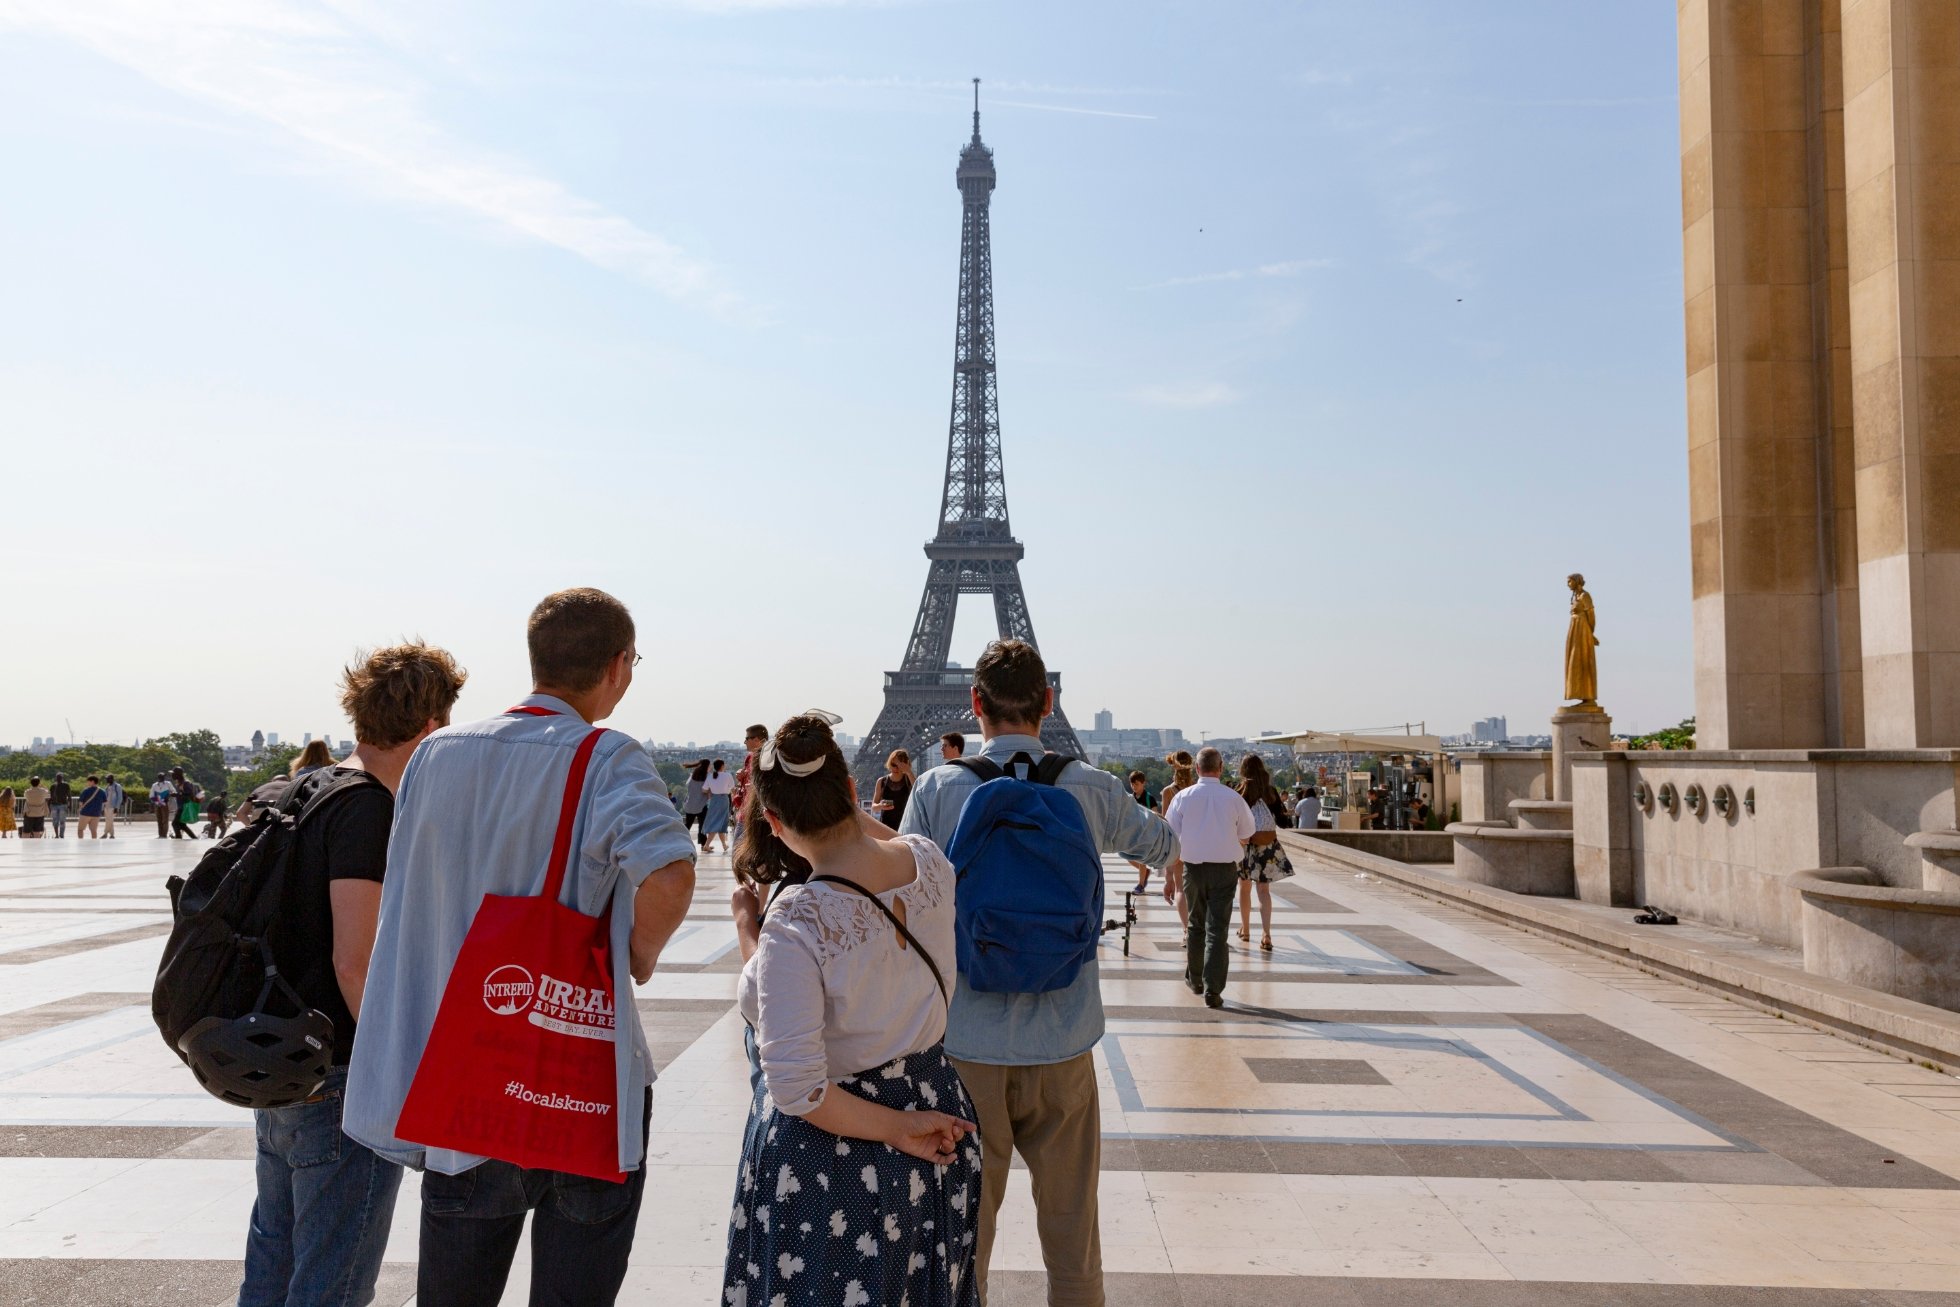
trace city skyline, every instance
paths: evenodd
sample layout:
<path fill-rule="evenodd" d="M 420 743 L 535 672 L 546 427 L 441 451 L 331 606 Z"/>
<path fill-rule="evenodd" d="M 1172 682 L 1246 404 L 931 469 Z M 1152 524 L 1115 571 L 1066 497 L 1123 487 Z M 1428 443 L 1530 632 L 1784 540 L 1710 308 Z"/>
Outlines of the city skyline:
<path fill-rule="evenodd" d="M 334 679 L 357 649 L 418 634 L 451 649 L 472 673 L 458 717 L 489 716 L 526 687 L 522 619 L 548 590 L 595 583 L 634 608 L 647 665 L 613 723 L 638 738 L 715 738 L 819 704 L 868 732 L 896 634 L 910 619 L 943 456 L 951 256 L 946 177 L 978 74 L 1002 171 L 994 266 L 1016 531 L 1037 560 L 1026 588 L 1070 709 L 1181 723 L 1190 736 L 1504 715 L 1526 732 L 1555 707 L 1566 571 L 1584 570 L 1600 608 L 1602 699 L 1621 724 L 1668 724 L 1690 714 L 1675 60 L 1671 16 L 1645 6 L 1526 3 L 1472 16 L 1452 6 L 1247 5 L 1229 23 L 1169 10 L 1146 32 L 1099 5 L 1055 13 L 1010 4 L 976 29 L 942 6 L 636 7 L 550 23 L 515 6 L 485 8 L 473 23 L 284 0 L 251 11 L 80 0 L 6 9 L 0 95 L 15 200 L 0 217 L 6 427 L 54 492 L 15 500 L 16 572 L 37 586 L 0 658 L 0 738 L 21 741 L 72 718 L 75 736 L 143 737 L 206 726 L 233 740 L 270 719 L 339 726 Z M 1599 513 L 1656 526 L 1637 546 L 1594 544 Z M 112 603 L 73 603 L 76 571 L 101 566 Z M 984 640 L 963 613 L 952 655 L 970 666 Z"/>

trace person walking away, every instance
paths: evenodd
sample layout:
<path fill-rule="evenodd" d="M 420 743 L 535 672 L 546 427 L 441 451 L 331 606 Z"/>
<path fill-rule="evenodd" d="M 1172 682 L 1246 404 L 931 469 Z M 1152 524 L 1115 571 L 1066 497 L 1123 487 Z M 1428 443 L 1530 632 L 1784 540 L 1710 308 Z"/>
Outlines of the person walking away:
<path fill-rule="evenodd" d="M 1272 952 L 1272 882 L 1293 876 L 1294 869 L 1282 845 L 1278 842 L 1279 816 L 1285 801 L 1273 783 L 1264 759 L 1253 753 L 1241 758 L 1239 793 L 1254 818 L 1254 830 L 1239 861 L 1239 896 L 1240 940 L 1249 942 L 1250 910 L 1255 891 L 1258 899 L 1262 932 L 1260 949 Z"/>
<path fill-rule="evenodd" d="M 650 980 L 662 949 L 685 916 L 695 885 L 691 844 L 644 747 L 620 731 L 592 732 L 628 694 L 637 657 L 635 627 L 625 604 L 597 589 L 581 588 L 550 594 L 531 612 L 526 636 L 534 691 L 496 718 L 437 731 L 419 746 L 401 782 L 365 1002 L 375 1018 L 359 1028 L 343 1119 L 347 1134 L 389 1159 L 422 1170 L 417 1307 L 491 1307 L 500 1301 L 528 1214 L 531 1227 L 531 1303 L 578 1307 L 613 1303 L 623 1282 L 647 1179 L 644 1161 L 651 1101 L 652 1059 L 630 987 Z M 537 897 L 545 884 L 573 760 L 583 745 L 590 750 L 575 822 L 569 829 L 566 907 L 608 922 L 617 1091 L 601 1105 L 613 1127 L 624 1183 L 542 1169 L 400 1139 L 396 1128 L 459 952 L 486 894 Z M 547 1110 L 512 1099 L 512 1112 Z"/>
<path fill-rule="evenodd" d="M 880 776 L 875 784 L 871 808 L 885 826 L 893 831 L 899 829 L 913 792 L 915 777 L 909 751 L 898 748 L 888 755 L 885 774 Z"/>
<path fill-rule="evenodd" d="M 31 776 L 23 798 L 21 835 L 23 839 L 44 839 L 45 824 L 49 811 L 49 790 L 43 786 L 39 776 Z"/>
<path fill-rule="evenodd" d="M 1313 786 L 1300 787 L 1295 809 L 1295 828 L 1302 830 L 1318 830 L 1321 804 L 1317 788 Z"/>
<path fill-rule="evenodd" d="M 101 821 L 108 804 L 108 792 L 100 786 L 100 777 L 92 775 L 86 778 L 85 786 L 77 797 L 78 811 L 78 839 L 89 837 L 101 839 Z"/>
<path fill-rule="evenodd" d="M 849 767 L 832 734 L 832 714 L 812 712 L 790 719 L 765 746 L 735 863 L 739 882 L 730 904 L 745 966 L 737 990 L 754 1088 L 729 1230 L 721 1303 L 903 1303 L 915 1307 L 969 1307 L 978 1300 L 972 1272 L 981 1197 L 981 1156 L 968 1095 L 943 1046 L 949 1002 L 946 977 L 955 957 L 954 869 L 924 836 L 898 836 L 858 808 Z M 761 893 L 776 887 L 765 912 Z"/>
<path fill-rule="evenodd" d="M 1157 809 L 1160 814 L 1167 814 L 1170 804 L 1178 792 L 1196 785 L 1197 773 L 1193 755 L 1187 750 L 1180 749 L 1166 756 L 1165 762 L 1172 767 L 1172 780 L 1158 794 Z M 1181 930 L 1189 931 L 1189 904 L 1186 895 L 1179 889 L 1174 891 L 1167 883 L 1167 897 L 1174 897 L 1174 903 L 1179 916 Z"/>
<path fill-rule="evenodd" d="M 1152 797 L 1148 794 L 1147 779 L 1144 773 L 1138 770 L 1132 770 L 1129 774 L 1127 780 L 1133 800 L 1147 809 L 1153 809 Z M 1131 866 L 1138 872 L 1139 878 L 1135 891 L 1143 894 L 1147 889 L 1151 869 L 1145 864 L 1132 861 Z"/>
<path fill-rule="evenodd" d="M 954 761 L 964 756 L 966 739 L 961 733 L 949 732 L 939 736 L 941 763 Z"/>
<path fill-rule="evenodd" d="M 148 789 L 159 838 L 168 837 L 175 790 L 164 772 L 159 772 Z"/>
<path fill-rule="evenodd" d="M 119 784 L 115 775 L 111 774 L 105 777 L 105 788 L 108 794 L 108 803 L 105 815 L 106 838 L 112 839 L 116 838 L 116 824 L 118 817 L 124 815 L 124 808 L 127 800 L 124 788 Z"/>
<path fill-rule="evenodd" d="M 1051 1307 L 1098 1307 L 1105 1302 L 1097 1198 L 1102 1120 L 1092 1052 L 1105 1030 L 1097 964 L 1092 957 L 1064 987 L 1036 994 L 975 991 L 962 972 L 956 980 L 945 1045 L 976 1109 L 983 1155 L 981 1217 L 975 1272 L 982 1301 L 987 1295 L 987 1269 L 1014 1152 L 1019 1152 L 1030 1171 Z M 1041 657 L 1030 643 L 1007 639 L 990 644 L 975 665 L 971 702 L 983 735 L 979 759 L 1003 769 L 1019 754 L 1043 757 L 1039 724 L 1053 709 L 1053 695 Z M 1165 868 L 1178 857 L 1178 842 L 1165 820 L 1134 803 L 1122 779 L 1076 761 L 1061 770 L 1055 782 L 1078 802 L 1090 836 L 1103 851 Z M 934 767 L 920 776 L 900 826 L 900 835 L 923 835 L 945 848 L 982 780 L 967 765 Z"/>
<path fill-rule="evenodd" d="M 65 838 L 68 811 L 73 799 L 72 789 L 63 773 L 56 772 L 49 790 L 49 804 L 48 811 L 55 839 Z"/>
<path fill-rule="evenodd" d="M 1241 851 L 1256 829 L 1253 816 L 1242 797 L 1222 783 L 1223 759 L 1218 749 L 1206 746 L 1196 756 L 1197 784 L 1174 797 L 1167 818 L 1180 843 L 1184 865 L 1171 867 L 1165 896 L 1181 891 L 1190 901 L 1186 938 L 1186 985 L 1195 993 L 1201 993 L 1208 1008 L 1220 1008 L 1229 968 L 1228 935 Z"/>
<path fill-rule="evenodd" d="M 228 806 L 227 792 L 221 790 L 210 796 L 204 806 L 205 836 L 212 839 L 222 838 L 227 831 L 231 820 L 227 810 Z"/>
<path fill-rule="evenodd" d="M 734 776 L 726 770 L 724 761 L 718 758 L 713 761 L 711 772 L 703 787 L 707 800 L 707 805 L 702 818 L 702 849 L 707 850 L 710 837 L 719 837 L 722 853 L 729 850 L 728 832 L 731 820 L 731 799 L 735 784 Z"/>
<path fill-rule="evenodd" d="M 0 839 L 12 837 L 16 831 L 16 796 L 11 786 L 0 787 Z"/>
<path fill-rule="evenodd" d="M 747 795 L 753 778 L 754 765 L 760 751 L 770 737 L 769 729 L 763 724 L 753 724 L 745 731 L 745 757 L 735 776 L 735 787 L 731 796 L 734 842 L 738 848 L 744 831 Z"/>
<path fill-rule="evenodd" d="M 197 819 L 199 790 L 196 784 L 187 777 L 182 768 L 173 768 L 170 773 L 173 790 L 173 802 L 170 820 L 170 835 L 172 839 L 184 838 L 197 839 L 196 833 L 191 824 Z"/>
<path fill-rule="evenodd" d="M 700 851 L 707 852 L 708 844 L 703 819 L 707 805 L 706 783 L 709 777 L 709 762 L 703 759 L 691 765 L 693 769 L 687 781 L 682 812 L 685 827 L 694 827 Z"/>
<path fill-rule="evenodd" d="M 289 764 L 289 777 L 295 779 L 334 765 L 331 750 L 323 739 L 315 739 L 308 742 Z"/>
<path fill-rule="evenodd" d="M 237 1307 L 323 1307 L 372 1301 L 402 1176 L 401 1167 L 344 1135 L 341 1127 L 350 1059 L 364 1012 L 384 1025 L 393 1018 L 387 1007 L 367 1008 L 364 991 L 384 888 L 395 793 L 416 745 L 447 721 L 466 676 L 441 648 L 415 643 L 375 650 L 342 671 L 341 702 L 354 727 L 356 747 L 342 763 L 291 781 L 281 797 L 285 810 L 296 813 L 317 797 L 322 802 L 299 827 L 278 915 L 265 943 L 305 1005 L 326 1014 L 333 1026 L 332 1066 L 317 1098 L 293 1106 L 255 1110 L 257 1197 L 252 1211 Z"/>

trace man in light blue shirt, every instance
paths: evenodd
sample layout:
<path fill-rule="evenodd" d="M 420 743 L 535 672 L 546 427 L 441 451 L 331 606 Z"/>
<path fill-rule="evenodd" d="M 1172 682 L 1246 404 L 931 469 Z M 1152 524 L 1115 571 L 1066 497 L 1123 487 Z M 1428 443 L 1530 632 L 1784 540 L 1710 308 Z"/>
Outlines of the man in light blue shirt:
<path fill-rule="evenodd" d="M 537 1169 L 401 1140 L 394 1132 L 458 953 L 485 895 L 534 896 L 542 892 L 573 752 L 626 695 L 638 657 L 633 623 L 623 604 L 598 590 L 574 589 L 548 596 L 532 613 L 527 636 L 535 691 L 498 718 L 439 730 L 418 747 L 400 782 L 378 926 L 356 1037 L 345 1105 L 344 1131 L 385 1158 L 424 1170 L 417 1301 L 421 1307 L 498 1302 L 528 1212 L 533 1214 L 532 1302 L 612 1301 L 624 1277 L 645 1182 L 644 1157 L 653 1070 L 629 984 L 649 980 L 661 950 L 685 916 L 693 892 L 693 846 L 645 750 L 623 732 L 605 732 L 592 752 L 572 844 L 576 850 L 566 903 L 589 916 L 609 914 L 614 975 L 618 1162 L 626 1184 Z"/>
<path fill-rule="evenodd" d="M 1018 1149 L 1031 1172 L 1051 1307 L 1102 1307 L 1104 1300 L 1098 1216 L 1101 1120 L 1092 1050 L 1105 1032 L 1098 965 L 1091 959 L 1071 986 L 1041 994 L 982 993 L 971 989 L 963 972 L 957 977 L 944 1044 L 974 1102 L 984 1151 L 982 1206 L 975 1275 L 984 1302 L 990 1254 L 1013 1155 Z M 1040 720 L 1053 711 L 1053 692 L 1039 653 L 1025 641 L 1007 640 L 990 644 L 975 666 L 972 705 L 985 740 L 979 756 L 1004 766 L 1018 753 L 1041 757 Z M 1080 762 L 1063 770 L 1057 783 L 1076 799 L 1101 850 L 1164 869 L 1178 858 L 1178 842 L 1164 819 L 1135 802 L 1124 781 Z M 943 848 L 950 842 L 965 803 L 982 781 L 966 768 L 940 765 L 921 774 L 899 829 L 902 834 L 924 834 Z"/>

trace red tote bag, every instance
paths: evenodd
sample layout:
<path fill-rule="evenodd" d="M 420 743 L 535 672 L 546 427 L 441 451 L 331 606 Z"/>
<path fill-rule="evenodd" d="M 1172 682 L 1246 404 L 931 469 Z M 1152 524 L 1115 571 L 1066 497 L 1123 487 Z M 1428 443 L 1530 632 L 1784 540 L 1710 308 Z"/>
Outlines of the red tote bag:
<path fill-rule="evenodd" d="M 517 1165 L 624 1182 L 618 1163 L 615 1015 L 609 912 L 591 918 L 559 901 L 573 855 L 572 836 L 590 757 L 603 730 L 594 729 L 577 747 L 568 776 L 545 886 L 540 897 L 485 895 L 451 971 L 431 1033 L 396 1126 L 396 1136 L 406 1142 L 482 1155 Z"/>

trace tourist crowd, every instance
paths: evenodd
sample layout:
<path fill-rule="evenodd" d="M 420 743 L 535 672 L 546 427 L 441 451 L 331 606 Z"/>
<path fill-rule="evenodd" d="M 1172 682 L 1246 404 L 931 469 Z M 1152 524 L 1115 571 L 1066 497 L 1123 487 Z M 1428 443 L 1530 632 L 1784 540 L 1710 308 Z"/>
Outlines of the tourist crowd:
<path fill-rule="evenodd" d="M 528 619 L 531 692 L 484 722 L 449 723 L 465 674 L 447 651 L 418 642 L 373 651 L 346 669 L 340 690 L 358 747 L 339 763 L 322 756 L 249 797 L 239 815 L 293 818 L 247 825 L 205 857 L 218 860 L 280 833 L 291 840 L 280 904 L 262 940 L 307 1018 L 324 1018 L 326 1051 L 234 1044 L 223 1066 L 185 1056 L 213 1092 L 257 1107 L 257 1185 L 239 1307 L 371 1300 L 404 1167 L 421 1171 L 418 1304 L 439 1307 L 498 1303 L 528 1216 L 532 1303 L 611 1304 L 624 1280 L 646 1185 L 654 1067 L 631 990 L 648 981 L 693 902 L 696 857 L 717 843 L 733 853 L 732 919 L 743 965 L 737 994 L 754 1095 L 733 1180 L 721 1301 L 728 1307 L 980 1303 L 1014 1154 L 1029 1170 L 1051 1304 L 1104 1303 L 1097 1192 L 1102 1118 L 1093 1054 L 1105 1028 L 1096 957 L 1104 853 L 1157 872 L 1186 924 L 1185 983 L 1212 1007 L 1223 1005 L 1234 898 L 1244 941 L 1256 898 L 1264 948 L 1271 949 L 1271 884 L 1293 873 L 1276 831 L 1315 814 L 1314 792 L 1283 797 L 1256 755 L 1240 760 L 1235 787 L 1216 748 L 1176 754 L 1165 791 L 1045 752 L 1039 735 L 1054 698 L 1040 654 L 1019 640 L 992 643 L 975 664 L 971 706 L 982 741 L 943 737 L 939 764 L 919 772 L 903 750 L 862 797 L 824 711 L 748 728 L 740 768 L 698 759 L 672 799 L 643 747 L 598 727 L 630 691 L 639 657 L 630 613 L 606 593 L 579 588 L 547 596 Z M 153 785 L 160 832 L 183 836 L 208 798 L 176 772 Z M 269 1101 L 254 1062 L 313 1057 L 321 1079 L 298 1101 Z M 1085 904 L 1050 941 L 1030 912 L 1057 893 Z M 49 790 L 29 793 L 37 824 L 57 807 Z M 282 1028 L 253 1013 L 267 1046 Z"/>

